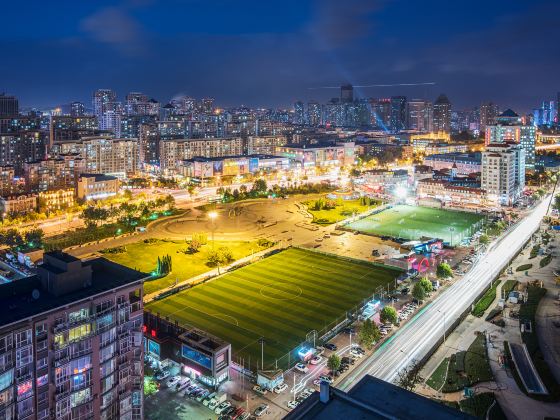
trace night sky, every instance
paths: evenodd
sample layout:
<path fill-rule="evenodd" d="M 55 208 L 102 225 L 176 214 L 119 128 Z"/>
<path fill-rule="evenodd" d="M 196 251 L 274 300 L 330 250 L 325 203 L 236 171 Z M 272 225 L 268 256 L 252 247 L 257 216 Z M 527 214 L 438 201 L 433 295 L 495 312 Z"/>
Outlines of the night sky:
<path fill-rule="evenodd" d="M 113 88 L 121 98 L 129 91 L 141 91 L 163 102 L 180 93 L 195 97 L 212 96 L 223 106 L 245 105 L 269 107 L 290 107 L 295 100 L 325 100 L 338 94 L 338 90 L 313 90 L 308 88 L 327 85 L 425 82 L 434 81 L 438 85 L 427 88 L 369 88 L 357 94 L 382 97 L 400 94 L 434 100 L 440 92 L 446 93 L 456 108 L 475 106 L 483 100 L 493 100 L 503 107 L 511 107 L 522 112 L 528 111 L 544 99 L 553 99 L 560 90 L 560 40 L 558 33 L 559 0 L 474 0 L 470 1 L 418 0 L 330 0 L 238 1 L 202 0 L 55 1 L 2 1 L 0 33 L 0 90 L 18 96 L 22 106 L 48 107 L 80 100 L 90 105 L 92 91 L 97 88 Z"/>

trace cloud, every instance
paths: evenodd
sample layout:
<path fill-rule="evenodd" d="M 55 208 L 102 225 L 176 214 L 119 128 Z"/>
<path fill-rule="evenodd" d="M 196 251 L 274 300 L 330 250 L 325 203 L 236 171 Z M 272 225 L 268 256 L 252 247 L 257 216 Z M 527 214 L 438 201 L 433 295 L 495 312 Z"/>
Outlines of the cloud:
<path fill-rule="evenodd" d="M 367 37 L 371 32 L 374 25 L 372 21 L 371 15 L 383 7 L 385 2 L 381 0 L 316 0 L 316 15 L 311 23 L 310 28 L 311 32 L 319 42 L 323 48 L 332 48 L 341 47 L 355 40 Z"/>
<path fill-rule="evenodd" d="M 94 40 L 98 42 L 107 44 L 112 46 L 123 52 L 135 54 L 141 52 L 142 46 L 142 29 L 140 24 L 129 14 L 125 10 L 115 7 L 107 7 L 96 12 L 81 21 L 80 28 Z"/>

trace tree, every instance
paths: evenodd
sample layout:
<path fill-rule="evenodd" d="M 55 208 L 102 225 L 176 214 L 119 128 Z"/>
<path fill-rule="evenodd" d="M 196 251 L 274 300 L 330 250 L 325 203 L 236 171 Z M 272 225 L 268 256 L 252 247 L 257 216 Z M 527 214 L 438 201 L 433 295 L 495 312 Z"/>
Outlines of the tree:
<path fill-rule="evenodd" d="M 29 247 L 40 247 L 42 246 L 44 233 L 42 229 L 36 228 L 37 229 L 32 229 L 26 232 L 25 235 L 25 241 Z"/>
<path fill-rule="evenodd" d="M 254 181 L 251 191 L 257 194 L 258 195 L 266 192 L 268 188 L 267 185 L 266 181 L 263 179 L 258 179 Z"/>
<path fill-rule="evenodd" d="M 332 354 L 328 359 L 327 362 L 327 366 L 333 374 L 334 376 L 335 372 L 337 372 L 340 367 L 341 363 L 341 361 L 340 357 L 336 354 Z"/>
<path fill-rule="evenodd" d="M 481 245 L 485 245 L 489 244 L 490 240 L 487 234 L 482 234 L 479 238 L 479 242 Z"/>
<path fill-rule="evenodd" d="M 432 283 L 427 277 L 423 277 L 419 282 L 423 288 L 427 295 L 433 291 L 433 287 Z"/>
<path fill-rule="evenodd" d="M 380 319 L 382 323 L 391 323 L 396 325 L 398 321 L 398 315 L 396 309 L 390 306 L 385 306 L 381 311 L 380 315 Z"/>
<path fill-rule="evenodd" d="M 231 249 L 228 247 L 224 246 L 219 248 L 218 251 L 221 263 L 229 263 L 233 261 L 234 259 Z"/>
<path fill-rule="evenodd" d="M 412 292 L 413 297 L 417 300 L 419 301 L 423 301 L 424 300 L 426 296 L 426 292 L 424 288 L 420 282 L 416 282 L 414 286 Z"/>
<path fill-rule="evenodd" d="M 410 364 L 400 370 L 397 374 L 397 378 L 395 384 L 411 392 L 416 386 L 418 384 L 422 383 L 423 379 L 420 374 L 421 366 L 415 361 L 417 360 L 412 360 Z"/>
<path fill-rule="evenodd" d="M 380 331 L 377 325 L 369 319 L 365 320 L 360 329 L 358 335 L 358 339 L 361 344 L 368 349 L 371 349 L 374 343 L 378 341 L 381 337 Z"/>
<path fill-rule="evenodd" d="M 445 263 L 441 263 L 437 266 L 436 273 L 437 277 L 441 279 L 443 279 L 453 277 L 453 272 L 449 264 Z"/>

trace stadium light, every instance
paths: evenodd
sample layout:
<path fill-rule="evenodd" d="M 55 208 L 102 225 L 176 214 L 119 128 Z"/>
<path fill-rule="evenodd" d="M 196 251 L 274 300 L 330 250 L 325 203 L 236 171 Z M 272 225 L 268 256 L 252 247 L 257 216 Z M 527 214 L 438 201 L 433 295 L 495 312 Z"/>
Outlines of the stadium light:
<path fill-rule="evenodd" d="M 397 187 L 395 191 L 395 195 L 399 198 L 403 199 L 406 198 L 407 194 L 407 192 L 406 188 L 402 187 Z"/>

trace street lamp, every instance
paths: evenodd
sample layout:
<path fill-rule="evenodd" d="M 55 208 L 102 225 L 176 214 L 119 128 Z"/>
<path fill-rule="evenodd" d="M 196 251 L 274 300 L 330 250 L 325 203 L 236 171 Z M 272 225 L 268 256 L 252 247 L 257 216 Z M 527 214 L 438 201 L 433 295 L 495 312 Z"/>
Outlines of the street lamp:
<path fill-rule="evenodd" d="M 212 224 L 211 233 L 212 231 L 212 250 L 214 250 L 214 241 L 215 223 L 215 219 L 217 218 L 218 214 L 216 211 L 212 211 L 208 213 L 208 217 L 210 220 Z"/>

